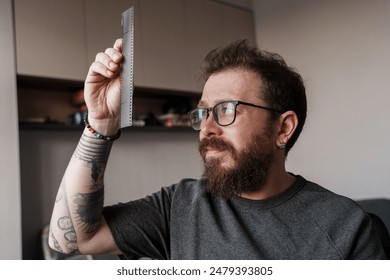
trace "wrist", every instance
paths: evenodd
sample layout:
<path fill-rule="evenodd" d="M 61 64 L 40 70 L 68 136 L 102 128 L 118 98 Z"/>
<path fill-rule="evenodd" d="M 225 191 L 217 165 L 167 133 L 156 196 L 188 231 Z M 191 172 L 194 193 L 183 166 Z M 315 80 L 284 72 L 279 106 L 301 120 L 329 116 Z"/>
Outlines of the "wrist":
<path fill-rule="evenodd" d="M 119 128 L 119 119 L 114 120 L 110 119 L 97 120 L 89 117 L 88 112 L 85 112 L 84 118 L 84 122 L 87 131 L 96 138 L 99 139 L 113 141 L 119 138 L 121 133 L 120 129 Z"/>

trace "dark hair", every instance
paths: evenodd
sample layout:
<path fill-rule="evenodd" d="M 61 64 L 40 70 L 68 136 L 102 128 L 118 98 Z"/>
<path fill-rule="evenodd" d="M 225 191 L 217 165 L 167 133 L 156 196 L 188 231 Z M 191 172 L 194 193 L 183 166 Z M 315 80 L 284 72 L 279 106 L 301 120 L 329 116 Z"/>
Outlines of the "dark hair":
<path fill-rule="evenodd" d="M 263 94 L 263 98 L 267 105 L 280 111 L 284 112 L 290 110 L 296 112 L 298 119 L 298 125 L 293 135 L 286 145 L 286 155 L 293 146 L 298 138 L 303 128 L 305 122 L 307 111 L 307 105 L 305 87 L 302 78 L 293 68 L 289 67 L 281 56 L 275 53 L 260 50 L 254 47 L 249 46 L 246 40 L 242 40 L 233 43 L 223 48 L 214 49 L 205 57 L 203 67 L 203 77 L 205 82 L 214 73 L 229 69 L 241 68 L 253 71 L 259 74 L 262 80 L 263 87 L 261 91 Z M 270 111 L 270 120 L 275 121 L 280 114 Z"/>

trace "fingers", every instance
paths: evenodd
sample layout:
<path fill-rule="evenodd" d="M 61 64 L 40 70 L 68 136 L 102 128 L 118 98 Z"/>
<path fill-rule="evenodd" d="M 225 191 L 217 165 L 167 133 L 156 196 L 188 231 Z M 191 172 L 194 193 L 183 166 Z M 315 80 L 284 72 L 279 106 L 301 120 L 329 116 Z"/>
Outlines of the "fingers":
<path fill-rule="evenodd" d="M 96 56 L 95 62 L 97 62 L 105 66 L 108 74 L 109 72 L 115 73 L 120 67 L 120 63 L 122 59 L 122 58 L 121 54 L 113 49 L 108 49 L 103 53 L 98 53 Z"/>
<path fill-rule="evenodd" d="M 124 39 L 120 38 L 116 40 L 114 44 L 114 49 L 118 50 L 120 53 L 122 50 L 123 44 L 123 40 Z"/>
<path fill-rule="evenodd" d="M 122 39 L 118 39 L 115 43 L 113 48 L 108 48 L 103 52 L 97 54 L 95 60 L 90 68 L 90 75 L 96 73 L 108 78 L 112 78 L 118 74 L 120 70 L 120 64 L 123 58 L 121 53 L 122 43 Z"/>

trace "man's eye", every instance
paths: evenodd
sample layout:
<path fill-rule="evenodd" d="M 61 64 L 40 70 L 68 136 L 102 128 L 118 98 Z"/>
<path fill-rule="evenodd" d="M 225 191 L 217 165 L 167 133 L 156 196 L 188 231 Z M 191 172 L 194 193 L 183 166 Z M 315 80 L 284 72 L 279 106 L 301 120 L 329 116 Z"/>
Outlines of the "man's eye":
<path fill-rule="evenodd" d="M 224 106 L 222 110 L 223 113 L 226 114 L 233 114 L 234 112 L 234 107 L 227 105 L 228 106 Z"/>

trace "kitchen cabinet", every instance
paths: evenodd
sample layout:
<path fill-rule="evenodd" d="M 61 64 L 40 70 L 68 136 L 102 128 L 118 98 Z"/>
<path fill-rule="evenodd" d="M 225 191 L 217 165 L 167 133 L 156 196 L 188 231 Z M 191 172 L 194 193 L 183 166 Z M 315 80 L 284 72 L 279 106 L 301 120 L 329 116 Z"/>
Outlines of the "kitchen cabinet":
<path fill-rule="evenodd" d="M 200 71 L 202 62 L 206 54 L 211 50 L 221 46 L 223 41 L 222 11 L 221 4 L 211 1 L 194 1 L 186 0 L 186 10 L 185 25 L 187 29 L 186 35 L 188 44 L 187 47 L 187 57 L 189 81 L 189 87 L 192 89 L 200 89 L 203 83 L 199 80 L 200 76 Z"/>
<path fill-rule="evenodd" d="M 125 0 L 108 1 L 98 0 L 15 0 L 15 28 L 17 47 L 17 71 L 19 75 L 83 81 L 90 65 L 94 60 L 97 53 L 103 51 L 112 45 L 116 39 L 121 37 L 121 14 L 137 1 Z M 136 44 L 140 41 L 136 32 Z"/>
<path fill-rule="evenodd" d="M 15 0 L 15 13 L 18 74 L 59 79 L 84 80 L 89 66 L 95 58 L 96 54 L 113 45 L 115 39 L 121 37 L 121 13 L 131 6 L 135 6 L 135 41 L 134 82 L 135 86 L 186 91 L 201 91 L 201 85 L 199 81 L 199 71 L 202 60 L 209 51 L 238 39 L 247 39 L 254 44 L 254 35 L 253 16 L 251 12 L 224 5 L 215 1 L 205 0 L 155 0 L 151 1 L 133 0 L 116 0 L 115 2 L 102 0 Z"/>
<path fill-rule="evenodd" d="M 183 90 L 188 89 L 188 75 L 186 45 L 186 29 L 184 23 L 185 16 L 184 9 L 185 1 L 179 0 L 157 0 L 153 1 L 140 1 L 141 18 L 141 26 L 136 30 L 141 33 L 141 49 L 137 53 L 142 59 L 144 80 L 140 82 L 146 86 L 151 86 L 157 88 Z"/>
<path fill-rule="evenodd" d="M 224 46 L 234 41 L 242 39 L 247 39 L 250 44 L 255 44 L 254 31 L 254 23 L 253 14 L 248 11 L 224 5 L 215 1 L 203 0 L 195 1 L 185 0 L 185 14 L 186 38 L 187 44 L 186 48 L 187 52 L 187 59 L 186 59 L 189 78 L 189 88 L 193 90 L 200 90 L 202 85 L 199 79 L 201 66 L 203 60 L 207 53 L 212 50 L 219 47 Z"/>
<path fill-rule="evenodd" d="M 205 0 L 169 0 L 156 0 L 154 1 L 140 1 L 139 7 L 141 19 L 140 28 L 135 30 L 141 33 L 141 48 L 139 56 L 142 63 L 142 80 L 138 80 L 140 85 L 168 89 L 196 91 L 202 91 L 202 84 L 199 79 L 202 60 L 210 50 L 220 47 L 239 39 L 247 39 L 250 43 L 254 44 L 254 27 L 253 14 L 248 11 L 224 5 L 215 1 Z"/>
<path fill-rule="evenodd" d="M 222 43 L 225 45 L 233 41 L 243 39 L 247 39 L 250 44 L 254 45 L 255 41 L 254 34 L 255 34 L 254 25 L 253 13 L 246 10 L 236 8 L 229 6 L 222 6 L 222 12 L 223 24 L 222 22 L 223 30 L 223 39 Z"/>
<path fill-rule="evenodd" d="M 85 42 L 85 29 L 84 25 L 83 0 L 14 0 L 15 25 L 16 47 L 17 69 L 17 74 L 66 79 L 82 80 L 86 75 L 87 66 Z"/>

